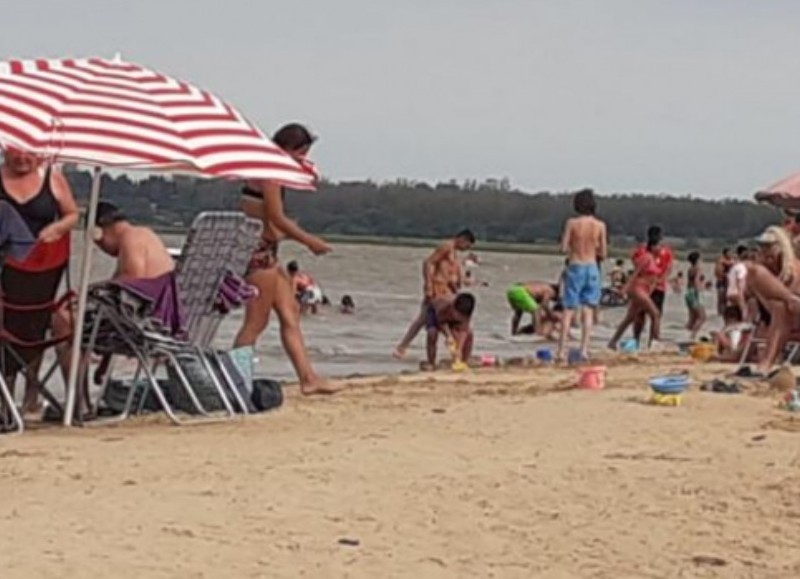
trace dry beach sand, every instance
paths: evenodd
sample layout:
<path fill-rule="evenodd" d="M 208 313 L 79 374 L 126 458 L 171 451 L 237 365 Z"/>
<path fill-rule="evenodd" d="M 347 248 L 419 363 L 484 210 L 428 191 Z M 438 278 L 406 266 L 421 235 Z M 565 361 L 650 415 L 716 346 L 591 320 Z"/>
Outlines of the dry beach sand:
<path fill-rule="evenodd" d="M 19 437 L 0 437 L 0 567 L 3 579 L 50 577 L 295 577 L 334 578 L 724 577 L 790 578 L 800 576 L 800 422 L 776 407 L 775 397 L 688 392 L 681 408 L 648 406 L 647 376 L 687 367 L 698 381 L 722 373 L 730 367 L 688 364 L 685 358 L 658 357 L 610 365 L 606 391 L 573 391 L 573 370 L 500 370 L 358 379 L 341 395 L 324 399 L 301 399 L 291 387 L 283 409 L 236 423 L 176 428 L 152 418 L 112 428 L 73 430 L 41 429 Z"/>

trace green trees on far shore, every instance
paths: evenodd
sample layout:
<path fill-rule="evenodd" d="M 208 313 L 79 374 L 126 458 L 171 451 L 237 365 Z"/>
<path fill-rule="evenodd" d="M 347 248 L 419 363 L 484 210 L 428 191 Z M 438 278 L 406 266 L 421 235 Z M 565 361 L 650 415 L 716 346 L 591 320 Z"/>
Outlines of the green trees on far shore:
<path fill-rule="evenodd" d="M 564 219 L 571 213 L 571 199 L 568 193 L 528 193 L 512 190 L 506 180 L 473 181 L 460 184 L 453 182 L 432 185 L 405 180 L 378 184 L 371 181 L 323 182 L 317 193 L 290 192 L 287 196 L 288 211 L 305 227 L 315 232 L 373 236 L 440 238 L 449 236 L 463 227 L 471 227 L 481 240 L 524 243 L 548 243 L 558 239 Z M 683 238 L 687 246 L 706 246 L 710 239 L 719 244 L 752 237 L 780 218 L 774 209 L 747 201 L 735 200 L 712 201 L 684 196 L 648 196 L 635 194 L 604 195 L 598 199 L 599 215 L 607 221 L 612 239 L 640 238 L 650 224 L 660 224 L 669 238 Z M 123 175 L 114 178 L 106 176 L 101 190 L 103 198 L 118 204 L 136 221 L 164 228 L 179 228 L 187 226 L 196 214 L 204 210 L 238 208 L 240 186 L 235 183 L 177 177 L 173 178 L 151 177 L 136 182 Z M 89 189 L 90 176 L 83 172 L 68 172 L 78 198 L 85 198 Z"/>

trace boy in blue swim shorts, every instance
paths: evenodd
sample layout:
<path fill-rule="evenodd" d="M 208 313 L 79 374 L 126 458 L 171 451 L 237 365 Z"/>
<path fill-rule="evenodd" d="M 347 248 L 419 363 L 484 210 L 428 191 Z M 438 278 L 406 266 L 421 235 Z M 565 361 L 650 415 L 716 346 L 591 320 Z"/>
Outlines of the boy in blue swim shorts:
<path fill-rule="evenodd" d="M 568 331 L 575 312 L 578 308 L 582 308 L 581 359 L 589 360 L 589 345 L 595 313 L 600 301 L 602 281 L 598 264 L 607 257 L 607 232 L 605 223 L 595 217 L 596 207 L 594 192 L 590 189 L 585 189 L 576 193 L 573 199 L 573 207 L 578 216 L 567 220 L 562 238 L 562 249 L 567 255 L 569 263 L 564 273 L 563 283 L 564 287 L 562 302 L 564 309 L 561 332 L 557 354 L 558 360 L 563 360 L 568 338 Z"/>

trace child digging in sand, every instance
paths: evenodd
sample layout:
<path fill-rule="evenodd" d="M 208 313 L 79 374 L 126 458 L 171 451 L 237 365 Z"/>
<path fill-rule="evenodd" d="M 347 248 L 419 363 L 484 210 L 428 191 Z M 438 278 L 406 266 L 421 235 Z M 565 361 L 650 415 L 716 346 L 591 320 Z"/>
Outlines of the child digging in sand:
<path fill-rule="evenodd" d="M 585 189 L 575 194 L 573 201 L 573 207 L 578 216 L 567 220 L 562 238 L 562 247 L 569 260 L 564 276 L 563 306 L 564 310 L 556 359 L 562 361 L 570 327 L 576 309 L 583 308 L 582 316 L 581 357 L 587 360 L 589 356 L 589 343 L 596 310 L 600 301 L 602 285 L 598 263 L 607 257 L 606 224 L 595 217 L 596 205 L 593 190 Z"/>
<path fill-rule="evenodd" d="M 427 361 L 420 366 L 424 370 L 436 370 L 437 348 L 440 335 L 444 335 L 453 355 L 453 369 L 463 369 L 470 358 L 473 344 L 473 334 L 470 324 L 475 305 L 475 299 L 473 295 L 468 293 L 461 293 L 454 297 L 448 298 L 436 298 L 430 302 L 427 312 Z"/>

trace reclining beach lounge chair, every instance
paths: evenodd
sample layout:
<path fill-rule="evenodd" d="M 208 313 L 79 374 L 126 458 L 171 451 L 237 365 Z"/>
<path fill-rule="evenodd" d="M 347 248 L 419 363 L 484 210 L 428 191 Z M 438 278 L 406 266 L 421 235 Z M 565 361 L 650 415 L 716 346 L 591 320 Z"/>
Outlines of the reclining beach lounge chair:
<path fill-rule="evenodd" d="M 229 307 L 237 305 L 236 295 L 231 295 L 231 279 L 244 274 L 251 254 L 260 236 L 261 223 L 236 212 L 204 212 L 194 222 L 179 258 L 176 271 L 177 300 L 182 308 L 184 321 L 181 328 L 167 328 L 154 317 L 152 306 L 124 284 L 116 283 L 104 284 L 91 289 L 84 344 L 87 351 L 102 354 L 135 358 L 138 362 L 132 385 L 122 412 L 114 420 L 122 420 L 135 411 L 134 400 L 139 397 L 139 411 L 147 396 L 147 391 L 152 391 L 160 407 L 175 424 L 185 423 L 175 412 L 178 405 L 205 420 L 233 417 L 237 412 L 248 413 L 249 405 L 237 388 L 225 364 L 210 346 L 214 336 Z M 193 358 L 205 371 L 217 394 L 220 407 L 225 416 L 212 415 L 202 402 L 196 388 L 187 377 L 181 361 Z M 162 365 L 170 370 L 179 387 L 168 394 L 155 374 Z M 141 376 L 145 378 L 145 392 L 138 391 L 136 386 Z"/>

